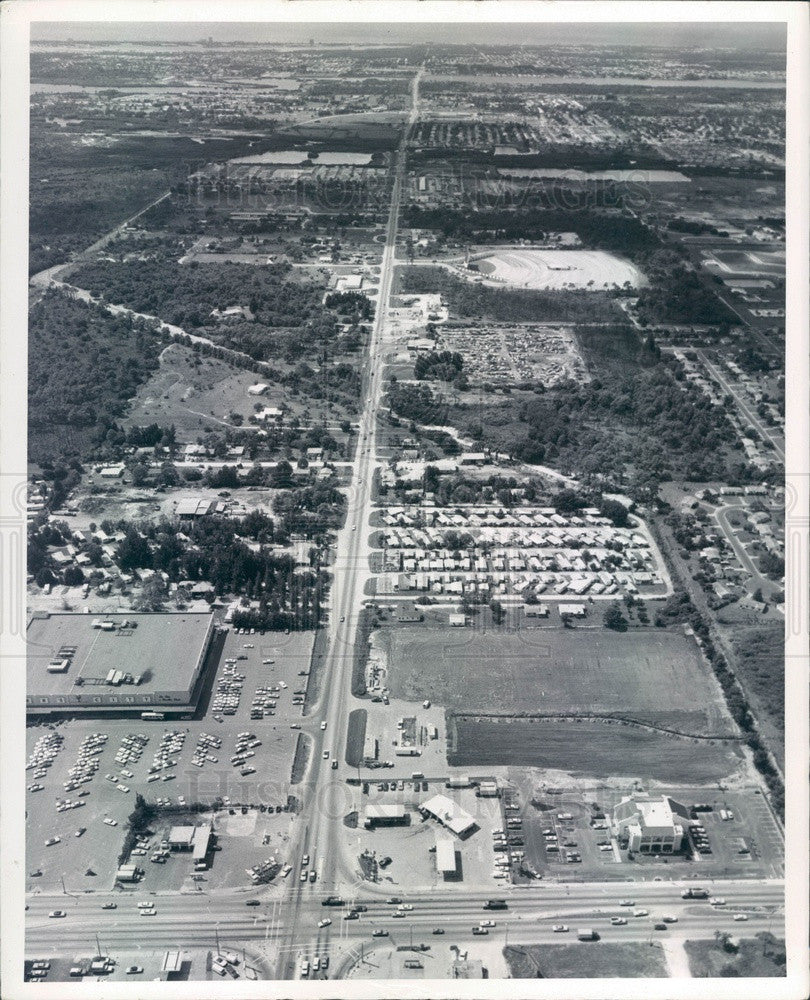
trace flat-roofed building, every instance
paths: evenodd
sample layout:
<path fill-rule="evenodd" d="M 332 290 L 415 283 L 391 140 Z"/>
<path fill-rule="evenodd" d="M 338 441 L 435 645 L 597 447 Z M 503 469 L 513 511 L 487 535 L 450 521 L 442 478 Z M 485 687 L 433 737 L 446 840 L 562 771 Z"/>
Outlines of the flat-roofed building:
<path fill-rule="evenodd" d="M 455 841 L 440 834 L 436 838 L 435 853 L 437 870 L 445 879 L 455 877 L 458 872 Z"/>
<path fill-rule="evenodd" d="M 364 827 L 371 830 L 377 826 L 408 825 L 411 817 L 402 804 L 370 803 L 366 806 L 364 813 Z"/>
<path fill-rule="evenodd" d="M 27 629 L 27 679 L 26 701 L 28 713 L 141 711 L 146 710 L 185 712 L 194 707 L 215 631 L 212 613 L 111 613 L 95 618 L 87 614 L 38 612 L 32 616 Z"/>

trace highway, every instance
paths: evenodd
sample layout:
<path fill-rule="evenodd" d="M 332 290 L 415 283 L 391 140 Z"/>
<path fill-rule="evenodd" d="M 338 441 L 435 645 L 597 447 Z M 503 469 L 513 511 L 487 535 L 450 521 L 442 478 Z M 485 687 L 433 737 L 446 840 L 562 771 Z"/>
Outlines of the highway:
<path fill-rule="evenodd" d="M 247 895 L 234 893 L 224 896 L 128 894 L 114 893 L 74 897 L 58 895 L 30 899 L 27 953 L 49 955 L 92 950 L 96 933 L 104 949 L 131 949 L 138 940 L 145 949 L 162 949 L 187 943 L 246 949 L 255 953 L 275 949 L 283 967 L 294 966 L 303 958 L 326 953 L 335 956 L 361 943 L 367 949 L 380 941 L 372 932 L 382 928 L 390 934 L 381 943 L 437 943 L 432 930 L 443 927 L 447 944 L 469 941 L 472 927 L 485 918 L 497 921 L 489 935 L 502 934 L 512 943 L 541 943 L 561 940 L 553 925 L 566 924 L 574 934 L 577 926 L 593 926 L 605 941 L 647 940 L 654 935 L 684 938 L 713 937 L 715 931 L 752 934 L 766 929 L 780 936 L 784 930 L 783 887 L 781 881 L 728 880 L 721 883 L 700 883 L 727 901 L 725 906 L 712 906 L 705 900 L 681 899 L 682 883 L 663 882 L 629 883 L 540 884 L 524 888 L 509 887 L 499 894 L 508 901 L 508 910 L 484 912 L 483 905 L 491 893 L 464 890 L 407 894 L 407 902 L 414 906 L 403 918 L 393 917 L 396 907 L 366 892 L 351 901 L 364 903 L 368 908 L 358 920 L 344 921 L 345 908 L 321 906 L 323 895 L 305 898 L 292 920 L 288 901 L 277 898 L 253 909 L 244 907 Z M 144 919 L 137 911 L 137 901 L 153 900 L 158 915 Z M 664 932 L 656 932 L 653 925 L 666 915 L 679 918 Z M 47 912 L 60 907 L 69 913 L 64 919 L 47 918 Z M 610 925 L 613 915 L 628 918 L 625 926 Z M 118 904 L 115 911 L 102 910 L 102 903 L 112 899 Z M 333 924 L 320 930 L 316 923 L 327 916 Z M 647 909 L 648 915 L 633 917 L 634 908 Z M 735 913 L 747 915 L 746 924 L 734 920 Z M 635 906 L 620 906 L 621 900 L 631 900 Z"/>

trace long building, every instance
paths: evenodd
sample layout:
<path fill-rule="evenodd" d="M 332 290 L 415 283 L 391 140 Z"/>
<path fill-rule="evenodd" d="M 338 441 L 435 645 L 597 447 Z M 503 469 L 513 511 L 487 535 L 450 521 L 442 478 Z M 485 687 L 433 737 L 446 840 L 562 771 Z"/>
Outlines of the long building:
<path fill-rule="evenodd" d="M 67 712 L 160 711 L 180 713 L 192 710 L 199 695 L 200 684 L 215 632 L 213 613 L 147 613 L 125 612 L 95 616 L 71 613 L 37 613 L 31 618 L 27 630 L 27 710 L 30 715 Z"/>

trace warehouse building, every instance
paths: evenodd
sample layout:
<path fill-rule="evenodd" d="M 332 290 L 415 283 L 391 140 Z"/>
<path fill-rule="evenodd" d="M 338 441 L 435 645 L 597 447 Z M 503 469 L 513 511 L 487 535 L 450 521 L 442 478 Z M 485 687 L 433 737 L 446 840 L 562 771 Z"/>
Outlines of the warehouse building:
<path fill-rule="evenodd" d="M 689 813 L 686 807 L 667 796 L 638 795 L 623 798 L 614 808 L 612 820 L 613 832 L 621 842 L 627 840 L 627 849 L 637 853 L 676 853 L 681 849 L 689 822 Z"/>
<path fill-rule="evenodd" d="M 84 614 L 38 612 L 32 616 L 27 629 L 27 680 L 26 701 L 28 714 L 162 711 L 181 714 L 194 709 L 215 633 L 213 613 L 112 613 L 97 617 Z"/>

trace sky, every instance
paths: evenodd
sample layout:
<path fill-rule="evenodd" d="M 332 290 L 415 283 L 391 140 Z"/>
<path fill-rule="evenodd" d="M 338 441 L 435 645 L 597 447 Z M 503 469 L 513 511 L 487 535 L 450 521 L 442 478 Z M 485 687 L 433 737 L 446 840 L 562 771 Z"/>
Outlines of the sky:
<path fill-rule="evenodd" d="M 306 42 L 311 38 L 320 43 L 398 44 L 428 42 L 482 45 L 547 44 L 636 44 L 650 46 L 720 47 L 737 49 L 766 50 L 784 48 L 785 26 L 779 23 L 639 23 L 587 24 L 586 28 L 580 23 L 534 23 L 440 24 L 436 23 L 388 24 L 340 22 L 327 24 L 309 23 L 154 22 L 132 23 L 90 22 L 78 24 L 62 21 L 57 23 L 34 22 L 31 26 L 31 39 L 41 41 L 79 40 L 84 41 L 141 41 L 194 42 L 210 37 L 219 42 Z"/>

